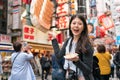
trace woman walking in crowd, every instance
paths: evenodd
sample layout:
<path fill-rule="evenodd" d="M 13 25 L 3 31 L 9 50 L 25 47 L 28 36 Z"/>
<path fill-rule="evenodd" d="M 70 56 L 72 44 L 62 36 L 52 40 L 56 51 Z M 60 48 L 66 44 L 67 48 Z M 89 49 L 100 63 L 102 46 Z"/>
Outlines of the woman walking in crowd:
<path fill-rule="evenodd" d="M 115 55 L 113 61 L 116 66 L 116 74 L 119 79 L 120 79 L 120 46 L 119 44 L 118 50 Z"/>
<path fill-rule="evenodd" d="M 11 73 L 9 80 L 36 80 L 33 70 L 31 66 L 30 61 L 33 57 L 33 55 L 30 50 L 30 46 L 28 45 L 22 49 L 22 44 L 19 42 L 15 42 L 14 44 L 13 42 L 13 47 L 15 51 L 12 55 L 11 60 L 12 64 L 12 68 Z"/>
<path fill-rule="evenodd" d="M 49 76 L 51 66 L 51 62 L 47 54 L 45 55 L 43 55 L 40 60 L 40 62 L 42 69 L 42 80 L 47 80 L 48 74 Z"/>
<path fill-rule="evenodd" d="M 99 63 L 100 71 L 100 76 L 101 80 L 109 80 L 110 75 L 111 71 L 111 66 L 110 61 L 111 57 L 110 53 L 106 51 L 106 49 L 105 45 L 101 44 L 100 43 L 97 47 L 97 53 L 95 53 L 95 55 L 98 59 L 99 61 L 98 65 Z"/>
<path fill-rule="evenodd" d="M 92 71 L 93 55 L 93 47 L 91 45 L 88 35 L 88 31 L 86 21 L 82 16 L 77 15 L 73 15 L 71 18 L 69 25 L 69 30 L 70 38 L 66 40 L 61 49 L 60 51 L 59 46 L 57 40 L 56 40 L 54 35 L 53 34 L 54 38 L 52 41 L 52 43 L 55 53 L 55 54 L 59 60 L 60 59 L 62 58 L 67 54 L 76 54 L 74 53 L 78 54 L 78 55 L 72 58 L 66 59 L 65 60 L 64 66 L 63 64 L 65 71 L 69 69 L 68 73 L 69 72 L 75 73 L 73 74 L 72 75 L 76 74 L 75 75 L 75 77 L 73 78 L 77 77 L 77 79 L 69 79 L 72 80 L 94 80 L 92 75 Z M 70 78 L 70 73 L 69 76 Z"/>

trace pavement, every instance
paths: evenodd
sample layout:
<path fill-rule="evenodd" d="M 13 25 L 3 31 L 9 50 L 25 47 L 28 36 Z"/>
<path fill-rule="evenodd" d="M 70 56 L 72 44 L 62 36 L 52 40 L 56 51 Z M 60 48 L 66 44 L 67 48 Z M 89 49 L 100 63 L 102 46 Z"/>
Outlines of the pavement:
<path fill-rule="evenodd" d="M 108 80 L 119 80 L 116 76 L 113 78 L 109 77 L 111 78 Z M 36 76 L 36 80 L 42 80 L 41 77 L 42 76 Z M 48 80 L 52 80 L 51 75 L 49 75 L 48 78 Z"/>
<path fill-rule="evenodd" d="M 42 80 L 41 77 L 42 76 L 36 76 L 36 80 Z M 52 80 L 51 75 L 48 75 L 48 80 Z"/>

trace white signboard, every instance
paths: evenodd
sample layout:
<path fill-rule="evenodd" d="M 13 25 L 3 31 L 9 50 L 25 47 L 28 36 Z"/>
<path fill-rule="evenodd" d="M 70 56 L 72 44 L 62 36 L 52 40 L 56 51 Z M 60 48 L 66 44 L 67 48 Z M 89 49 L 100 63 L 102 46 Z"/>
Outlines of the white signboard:
<path fill-rule="evenodd" d="M 20 18 L 18 17 L 20 17 L 19 12 L 19 7 L 14 7 L 13 10 L 13 29 L 18 29 L 19 27 Z"/>
<path fill-rule="evenodd" d="M 23 41 L 34 42 L 36 43 L 49 44 L 48 41 L 48 33 L 47 32 L 45 33 L 34 27 L 26 25 L 24 25 L 23 28 Z"/>
<path fill-rule="evenodd" d="M 68 2 L 68 0 L 56 0 L 57 3 L 60 4 Z"/>
<path fill-rule="evenodd" d="M 0 34 L 0 42 L 10 43 L 11 41 L 11 36 L 2 34 Z"/>

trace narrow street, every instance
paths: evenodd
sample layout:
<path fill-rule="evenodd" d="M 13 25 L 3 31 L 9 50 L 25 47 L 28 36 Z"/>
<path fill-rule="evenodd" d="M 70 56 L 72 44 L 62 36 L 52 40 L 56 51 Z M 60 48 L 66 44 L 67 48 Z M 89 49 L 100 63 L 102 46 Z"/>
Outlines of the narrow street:
<path fill-rule="evenodd" d="M 117 71 L 114 71 L 114 78 L 109 77 L 111 78 L 108 80 L 119 80 L 116 76 L 115 72 Z M 42 80 L 41 77 L 42 76 L 36 76 L 36 80 Z M 49 74 L 48 79 L 48 80 L 52 80 L 52 79 L 51 76 L 52 78 L 51 74 Z"/>
<path fill-rule="evenodd" d="M 40 76 L 38 76 L 37 75 L 36 80 L 42 80 Z M 114 78 L 110 78 L 109 80 L 118 80 L 116 77 L 116 75 Z M 48 78 L 48 80 L 52 80 L 51 77 L 51 75 L 49 75 Z"/>

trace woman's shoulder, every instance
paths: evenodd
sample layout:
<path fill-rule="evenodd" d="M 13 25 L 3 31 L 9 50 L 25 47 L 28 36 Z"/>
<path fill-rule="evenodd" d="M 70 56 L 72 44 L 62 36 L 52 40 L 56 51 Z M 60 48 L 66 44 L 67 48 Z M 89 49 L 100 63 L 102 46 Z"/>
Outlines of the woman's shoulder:
<path fill-rule="evenodd" d="M 93 54 L 94 52 L 94 47 L 90 44 L 92 43 L 86 43 L 86 47 L 85 45 L 86 49 L 86 50 L 91 51 L 92 51 Z"/>

